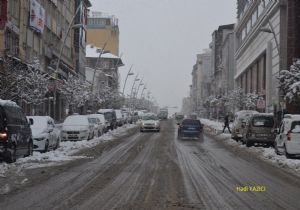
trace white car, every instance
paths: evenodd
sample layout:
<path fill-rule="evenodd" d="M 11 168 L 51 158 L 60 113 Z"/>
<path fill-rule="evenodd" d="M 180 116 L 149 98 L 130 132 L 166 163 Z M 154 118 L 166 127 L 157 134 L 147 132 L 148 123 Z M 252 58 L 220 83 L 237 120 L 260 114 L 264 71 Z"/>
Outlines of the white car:
<path fill-rule="evenodd" d="M 275 140 L 275 152 L 280 155 L 283 154 L 288 158 L 290 158 L 295 155 L 300 155 L 300 115 L 296 115 L 286 114 L 281 122 L 279 130 Z"/>
<path fill-rule="evenodd" d="M 33 150 L 35 151 L 46 152 L 50 150 L 48 149 L 55 149 L 59 147 L 60 143 L 60 134 L 59 130 L 55 127 L 54 121 L 51 117 L 47 116 L 30 116 L 26 117 L 29 119 L 33 119 L 34 123 L 31 127 L 33 138 Z"/>
<path fill-rule="evenodd" d="M 144 115 L 141 120 L 140 129 L 141 132 L 148 131 L 155 131 L 160 132 L 160 121 L 158 117 L 153 113 L 148 113 Z"/>
<path fill-rule="evenodd" d="M 94 138 L 94 125 L 89 121 L 89 117 L 85 115 L 71 115 L 66 118 L 62 126 L 62 140 L 65 141 L 70 140 L 74 141 L 87 140 Z"/>
<path fill-rule="evenodd" d="M 90 114 L 89 116 L 92 120 L 92 121 L 97 123 L 95 124 L 94 122 L 95 129 L 98 137 L 105 133 L 107 129 L 107 124 L 105 120 L 104 115 L 100 114 Z"/>
<path fill-rule="evenodd" d="M 242 110 L 237 112 L 236 112 L 234 116 L 234 120 L 232 124 L 231 134 L 231 138 L 236 140 L 237 141 L 241 139 L 242 139 L 243 135 L 242 136 L 243 131 L 242 124 L 246 122 L 248 118 L 252 116 L 254 114 L 259 112 L 252 110 Z"/>

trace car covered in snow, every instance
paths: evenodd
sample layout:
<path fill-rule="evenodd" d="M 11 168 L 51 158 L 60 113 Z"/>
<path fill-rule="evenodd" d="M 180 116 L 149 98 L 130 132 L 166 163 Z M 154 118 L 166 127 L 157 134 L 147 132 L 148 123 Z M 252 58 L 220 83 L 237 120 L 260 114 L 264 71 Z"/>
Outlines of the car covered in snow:
<path fill-rule="evenodd" d="M 283 154 L 288 158 L 290 158 L 296 155 L 300 155 L 300 115 L 296 115 L 286 114 L 283 119 L 280 125 L 275 141 L 275 149 L 276 153 L 280 155 Z"/>
<path fill-rule="evenodd" d="M 35 151 L 46 152 L 50 149 L 55 149 L 59 147 L 60 143 L 60 132 L 55 126 L 54 120 L 51 117 L 47 116 L 27 116 L 28 119 L 33 119 L 34 123 L 31 127 L 33 138 L 33 150 Z"/>
<path fill-rule="evenodd" d="M 196 119 L 192 119 L 188 118 L 190 119 L 183 119 L 181 123 L 178 123 L 178 132 L 177 130 L 178 139 L 181 139 L 185 137 L 193 137 L 200 138 L 202 134 L 202 131 L 203 127 L 200 121 L 201 120 Z"/>
<path fill-rule="evenodd" d="M 160 130 L 160 121 L 156 114 L 152 113 L 146 113 L 148 114 L 144 114 L 141 119 L 140 130 L 141 132 L 148 131 L 155 131 L 159 132 Z"/>
<path fill-rule="evenodd" d="M 10 163 L 15 162 L 18 157 L 22 157 L 32 155 L 33 151 L 33 142 L 31 129 L 29 125 L 34 123 L 31 119 L 29 123 L 22 109 L 15 103 L 11 101 L 7 100 L 0 100 L 0 158 Z"/>
<path fill-rule="evenodd" d="M 105 133 L 107 129 L 106 122 L 104 116 L 105 115 L 99 114 L 90 114 L 89 116 L 92 121 L 92 123 L 93 123 L 95 127 L 96 133 L 98 137 Z"/>
<path fill-rule="evenodd" d="M 242 132 L 243 128 L 242 127 L 242 123 L 248 121 L 246 120 L 254 114 L 259 112 L 256 111 L 254 110 L 243 110 L 236 112 L 234 115 L 234 119 L 232 125 L 231 134 L 231 138 L 236 140 L 237 141 L 241 139 L 242 139 Z"/>
<path fill-rule="evenodd" d="M 252 114 L 251 116 L 247 121 L 242 123 L 243 130 L 242 133 L 242 142 L 248 147 L 252 146 L 255 143 L 259 143 L 266 144 L 270 146 L 274 145 L 275 137 L 276 137 L 275 128 L 275 122 L 274 117 L 272 113 L 255 113 L 257 114 Z"/>
<path fill-rule="evenodd" d="M 84 115 L 72 115 L 67 117 L 63 123 L 62 128 L 62 140 L 65 141 L 69 140 L 73 141 L 84 140 L 89 140 L 93 138 L 94 136 L 94 126 L 90 121 L 88 116 Z"/>

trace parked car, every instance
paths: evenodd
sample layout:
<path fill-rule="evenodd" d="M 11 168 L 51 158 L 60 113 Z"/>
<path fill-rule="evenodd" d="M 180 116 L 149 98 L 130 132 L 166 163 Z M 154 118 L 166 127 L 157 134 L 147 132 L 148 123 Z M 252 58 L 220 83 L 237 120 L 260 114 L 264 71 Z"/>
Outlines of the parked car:
<path fill-rule="evenodd" d="M 89 118 L 88 116 L 84 115 L 71 115 L 66 118 L 62 126 L 62 140 L 66 141 L 67 140 L 77 141 L 80 140 L 88 140 L 93 138 L 94 136 L 94 125 L 90 123 Z"/>
<path fill-rule="evenodd" d="M 101 131 L 101 127 L 99 118 L 94 116 L 88 115 L 89 118 L 88 119 L 91 124 L 93 124 L 94 128 L 93 129 L 93 136 L 94 136 L 98 137 L 102 135 Z"/>
<path fill-rule="evenodd" d="M 193 119 L 185 119 L 179 124 L 178 122 L 178 139 L 182 139 L 184 137 L 194 137 L 201 138 L 202 132 L 203 127 L 200 121 L 201 120 Z"/>
<path fill-rule="evenodd" d="M 90 114 L 89 117 L 94 120 L 92 121 L 97 123 L 94 124 L 96 131 L 98 137 L 105 133 L 107 129 L 106 125 L 106 121 L 105 120 L 104 115 L 100 114 Z"/>
<path fill-rule="evenodd" d="M 255 143 L 261 143 L 269 145 L 269 146 L 274 145 L 275 137 L 276 137 L 275 130 L 275 123 L 274 119 L 273 114 L 267 113 L 258 113 L 251 115 L 251 116 L 247 121 L 242 123 L 243 131 L 242 136 L 242 142 L 248 147 L 252 146 Z"/>
<path fill-rule="evenodd" d="M 112 130 L 116 128 L 117 128 L 116 114 L 114 110 L 112 109 L 99 109 L 97 113 L 99 114 L 103 114 L 105 118 L 105 119 L 109 124 L 108 128 Z"/>
<path fill-rule="evenodd" d="M 131 113 L 127 111 L 122 111 L 123 116 L 125 123 L 130 124 L 134 123 L 133 122 L 133 119 Z"/>
<path fill-rule="evenodd" d="M 32 155 L 33 151 L 33 141 L 31 129 L 29 125 L 34 123 L 31 119 L 29 124 L 26 117 L 22 109 L 15 103 L 11 101 L 5 100 L 0 100 L 0 157 L 8 163 L 15 162 L 17 158 Z"/>
<path fill-rule="evenodd" d="M 140 132 L 149 131 L 155 131 L 160 132 L 160 123 L 159 119 L 156 114 L 152 113 L 147 113 L 149 114 L 146 114 L 142 117 L 141 122 L 140 128 Z"/>
<path fill-rule="evenodd" d="M 33 119 L 34 123 L 31 127 L 33 138 L 33 150 L 35 151 L 46 152 L 50 149 L 56 149 L 59 147 L 60 143 L 60 132 L 55 128 L 55 124 L 53 119 L 51 117 L 47 116 L 27 116 L 27 119 Z"/>
<path fill-rule="evenodd" d="M 279 130 L 275 140 L 275 152 L 280 155 L 283 154 L 288 158 L 290 158 L 296 155 L 300 155 L 300 115 L 294 115 L 286 114 L 281 122 Z"/>
<path fill-rule="evenodd" d="M 122 111 L 118 109 L 117 109 L 115 110 L 114 110 L 116 114 L 117 127 L 118 126 L 123 126 L 125 124 L 125 120 L 123 116 Z"/>
<path fill-rule="evenodd" d="M 234 120 L 232 124 L 231 134 L 231 138 L 236 140 L 237 141 L 241 139 L 242 139 L 242 129 L 243 131 L 242 124 L 244 121 L 245 123 L 247 119 L 253 114 L 258 113 L 257 111 L 251 110 L 242 110 L 237 112 L 236 112 L 234 116 Z"/>

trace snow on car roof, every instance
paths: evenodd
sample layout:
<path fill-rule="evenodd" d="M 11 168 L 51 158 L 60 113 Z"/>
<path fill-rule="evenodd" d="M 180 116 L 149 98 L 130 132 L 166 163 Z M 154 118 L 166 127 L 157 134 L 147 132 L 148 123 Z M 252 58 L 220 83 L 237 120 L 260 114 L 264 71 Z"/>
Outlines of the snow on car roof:
<path fill-rule="evenodd" d="M 19 107 L 16 103 L 10 100 L 4 100 L 0 99 L 0 104 L 1 106 L 5 106 L 6 105 Z"/>
<path fill-rule="evenodd" d="M 99 113 L 110 112 L 115 111 L 112 109 L 99 109 L 98 111 Z"/>

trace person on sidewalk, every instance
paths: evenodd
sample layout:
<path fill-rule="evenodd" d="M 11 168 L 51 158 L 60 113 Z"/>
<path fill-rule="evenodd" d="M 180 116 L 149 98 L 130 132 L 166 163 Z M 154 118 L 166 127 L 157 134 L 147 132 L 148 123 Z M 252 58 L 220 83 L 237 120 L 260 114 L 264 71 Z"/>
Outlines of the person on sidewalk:
<path fill-rule="evenodd" d="M 229 125 L 229 114 L 226 114 L 225 118 L 224 119 L 224 123 L 223 134 L 225 130 L 226 127 L 228 129 L 231 134 L 231 131 Z"/>

